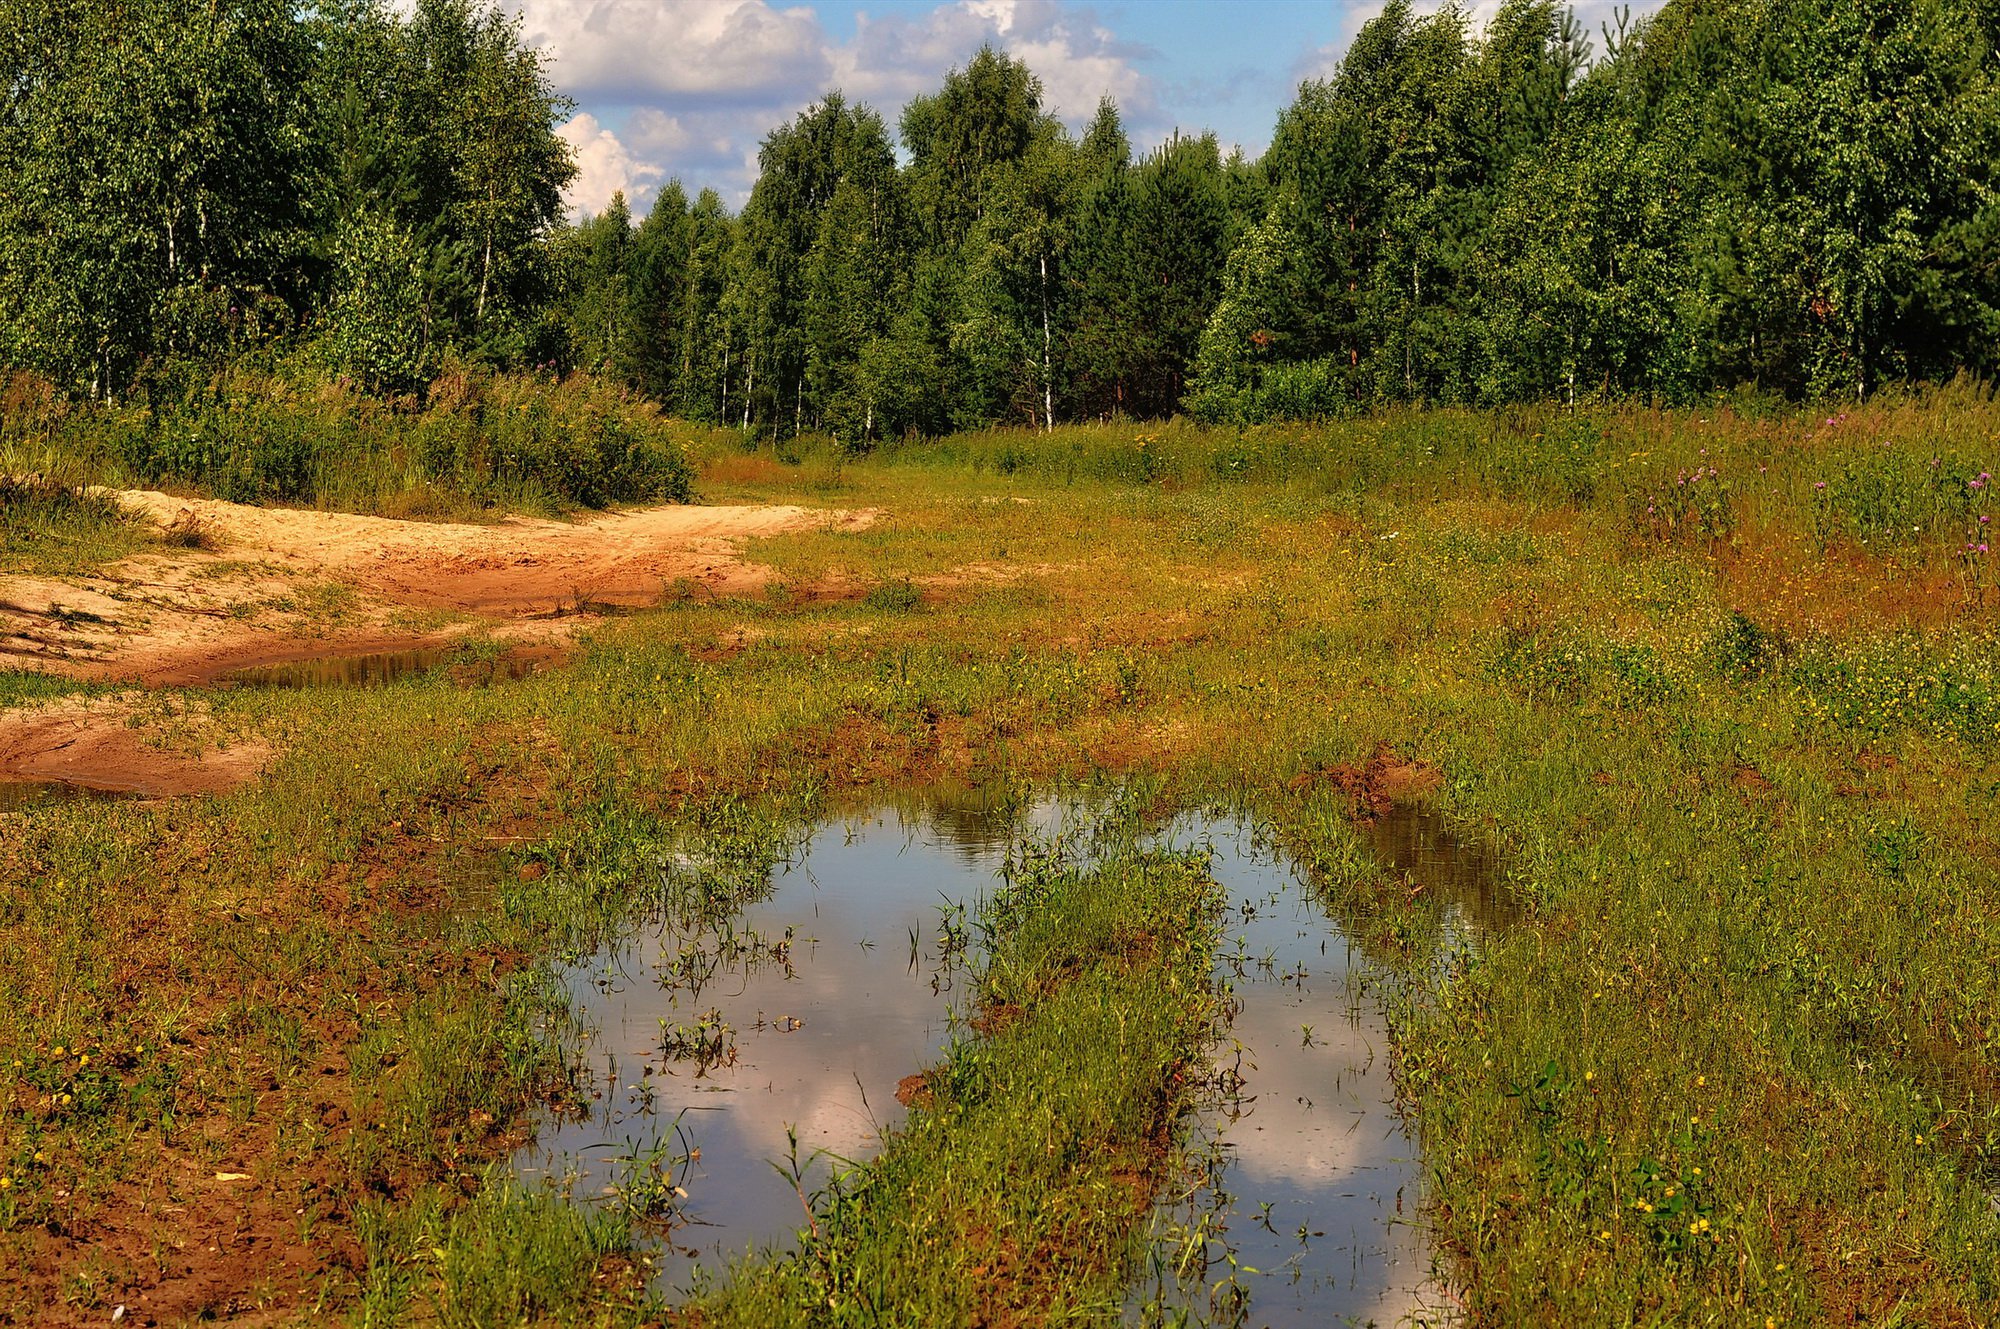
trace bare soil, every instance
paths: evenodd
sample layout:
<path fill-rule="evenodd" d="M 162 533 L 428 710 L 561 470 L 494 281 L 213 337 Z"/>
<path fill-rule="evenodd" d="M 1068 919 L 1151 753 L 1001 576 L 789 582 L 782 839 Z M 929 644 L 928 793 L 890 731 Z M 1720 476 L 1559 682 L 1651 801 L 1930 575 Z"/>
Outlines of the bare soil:
<path fill-rule="evenodd" d="M 0 779 L 50 781 L 153 796 L 217 792 L 256 777 L 272 757 L 272 749 L 260 741 L 210 732 L 200 716 L 176 716 L 173 741 L 164 740 L 157 727 L 144 724 L 137 697 L 65 699 L 45 706 L 0 711 Z"/>
<path fill-rule="evenodd" d="M 148 685 L 201 683 L 240 666 L 344 652 L 420 647 L 481 626 L 531 637 L 564 636 L 597 609 L 657 604 L 669 593 L 739 594 L 762 588 L 772 574 L 742 558 L 743 540 L 818 527 L 859 528 L 875 514 L 788 506 L 672 506 L 599 514 L 571 523 L 514 516 L 490 525 L 417 522 L 341 513 L 253 507 L 144 491 L 121 491 L 118 500 L 162 529 L 196 524 L 213 548 L 160 548 L 81 577 L 0 577 L 0 667 L 40 669 L 92 680 L 129 680 Z M 562 619 L 554 629 L 529 627 Z"/>
<path fill-rule="evenodd" d="M 743 557 L 743 541 L 804 529 L 865 527 L 875 514 L 788 506 L 674 506 L 596 514 L 574 523 L 514 516 L 490 525 L 417 522 L 341 513 L 254 507 L 147 491 L 120 491 L 117 500 L 163 532 L 197 532 L 198 547 L 162 546 L 81 576 L 0 576 L 0 668 L 36 670 L 89 681 L 125 681 L 144 687 L 203 684 L 244 666 L 439 646 L 467 634 L 484 634 L 545 655 L 612 609 L 657 604 L 667 597 L 740 595 L 764 588 L 773 574 Z M 272 754 L 261 744 L 212 740 L 165 746 L 141 717 L 145 697 L 137 693 L 0 712 L 0 780 L 52 780 L 154 795 L 213 792 L 255 777 Z"/>

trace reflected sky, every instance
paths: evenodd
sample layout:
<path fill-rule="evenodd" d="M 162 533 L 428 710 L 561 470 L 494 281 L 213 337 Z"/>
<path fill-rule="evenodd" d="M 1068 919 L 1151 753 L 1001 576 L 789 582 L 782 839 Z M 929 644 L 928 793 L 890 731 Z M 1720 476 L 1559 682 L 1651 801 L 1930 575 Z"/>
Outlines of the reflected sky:
<path fill-rule="evenodd" d="M 1292 867 L 1241 824 L 1182 818 L 1161 837 L 1176 846 L 1210 846 L 1214 878 L 1229 892 L 1224 948 L 1215 972 L 1240 1007 L 1212 1056 L 1219 1066 L 1241 1070 L 1241 1086 L 1203 1114 L 1201 1129 L 1219 1150 L 1222 1172 L 1180 1204 L 1163 1205 L 1161 1221 L 1189 1225 L 1199 1213 L 1221 1218 L 1221 1238 L 1242 1268 L 1237 1279 L 1249 1293 L 1248 1326 L 1400 1325 L 1438 1322 L 1428 1243 L 1416 1223 L 1421 1171 L 1417 1150 L 1394 1109 L 1389 1034 L 1368 988 L 1369 967 L 1303 890 Z M 1228 1271 L 1212 1262 L 1205 1284 L 1210 1287 Z"/>
<path fill-rule="evenodd" d="M 786 1239 L 805 1219 L 798 1193 L 771 1164 L 789 1157 L 788 1131 L 796 1129 L 800 1162 L 811 1160 L 807 1187 L 822 1182 L 836 1159 L 865 1159 L 903 1116 L 894 1094 L 901 1078 L 937 1061 L 950 1035 L 953 1008 L 965 1006 L 960 977 L 939 964 L 937 938 L 944 903 L 969 903 L 992 886 L 1005 849 L 1006 831 L 886 810 L 846 817 L 820 828 L 792 861 L 777 870 L 771 895 L 742 911 L 737 931 L 773 941 L 791 935 L 788 964 L 765 958 L 718 976 L 698 991 L 667 991 L 655 977 L 677 949 L 677 940 L 655 933 L 568 975 L 570 989 L 596 1036 L 592 1048 L 602 1096 L 591 1119 L 548 1125 L 520 1172 L 575 1173 L 578 1195 L 598 1194 L 622 1175 L 620 1159 L 678 1124 L 686 1146 L 700 1151 L 683 1180 L 689 1225 L 675 1229 L 661 1271 L 669 1286 L 682 1286 L 691 1263 Z M 690 1026 L 710 1010 L 719 1012 L 737 1052 L 733 1064 L 707 1066 L 662 1056 L 662 1026 Z"/>
<path fill-rule="evenodd" d="M 622 1159 L 664 1137 L 676 1152 L 700 1151 L 683 1178 L 688 1219 L 657 1253 L 664 1287 L 687 1289 L 697 1263 L 713 1270 L 748 1247 L 788 1243 L 805 1218 L 798 1192 L 776 1168 L 796 1130 L 801 1160 L 817 1156 L 806 1189 L 825 1178 L 830 1157 L 866 1159 L 903 1116 L 894 1094 L 900 1079 L 937 1062 L 970 998 L 963 974 L 940 964 L 937 937 L 945 904 L 972 906 L 995 887 L 1012 835 L 1047 834 L 1078 814 L 1048 801 L 1027 806 L 962 797 L 900 800 L 824 824 L 774 877 L 772 893 L 742 912 L 736 931 L 766 945 L 759 958 L 692 991 L 665 988 L 657 977 L 678 951 L 677 939 L 648 934 L 567 974 L 570 990 L 594 1033 L 590 1054 L 602 1094 L 588 1120 L 549 1123 L 516 1164 L 523 1176 L 567 1177 L 579 1199 L 598 1194 L 625 1174 Z M 1242 1005 L 1214 1056 L 1242 1073 L 1240 1091 L 1200 1121 L 1224 1165 L 1214 1185 L 1161 1210 L 1166 1223 L 1183 1207 L 1222 1208 L 1225 1240 L 1248 1267 L 1252 1326 L 1421 1322 L 1430 1259 L 1415 1220 L 1420 1169 L 1393 1107 L 1389 1041 L 1361 959 L 1307 896 L 1289 867 L 1234 821 L 1184 816 L 1155 838 L 1181 847 L 1212 846 L 1216 878 L 1228 889 L 1225 956 L 1216 973 Z M 708 1066 L 662 1056 L 662 1033 L 713 1010 L 728 1028 L 734 1063 Z M 768 945 L 790 933 L 786 962 L 771 959 Z"/>

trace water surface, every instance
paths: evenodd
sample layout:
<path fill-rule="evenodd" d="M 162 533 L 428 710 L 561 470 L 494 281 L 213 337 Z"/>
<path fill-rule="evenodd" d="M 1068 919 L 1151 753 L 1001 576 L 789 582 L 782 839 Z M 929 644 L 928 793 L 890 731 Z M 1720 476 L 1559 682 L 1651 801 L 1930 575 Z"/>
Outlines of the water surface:
<path fill-rule="evenodd" d="M 0 814 L 20 812 L 62 803 L 127 799 L 137 796 L 125 791 L 111 790 L 59 781 L 0 779 Z"/>
<path fill-rule="evenodd" d="M 406 677 L 450 666 L 454 679 L 464 684 L 484 685 L 500 679 L 523 678 L 536 668 L 532 661 L 519 656 L 501 656 L 489 659 L 469 658 L 456 648 L 443 647 L 312 658 L 234 669 L 221 676 L 221 682 L 245 687 L 286 689 L 336 686 L 371 687 L 384 685 Z"/>
<path fill-rule="evenodd" d="M 936 1063 L 969 1002 L 962 965 L 945 962 L 939 942 L 945 917 L 994 889 L 1014 837 L 1089 820 L 1087 809 L 958 798 L 904 801 L 828 821 L 772 874 L 770 890 L 717 931 L 655 926 L 565 975 L 589 1028 L 595 1099 L 587 1119 L 551 1122 L 516 1164 L 523 1176 L 553 1178 L 587 1200 L 634 1181 L 631 1160 L 654 1150 L 683 1218 L 655 1251 L 663 1286 L 681 1292 L 746 1248 L 788 1243 L 805 1220 L 800 1188 L 773 1164 L 797 1165 L 807 1194 L 840 1159 L 867 1159 L 904 1115 L 895 1093 L 902 1079 Z M 1159 1210 L 1162 1264 L 1188 1254 L 1201 1278 L 1150 1282 L 1135 1292 L 1135 1319 L 1148 1299 L 1194 1312 L 1202 1322 L 1266 1326 L 1438 1323 L 1427 1243 L 1416 1223 L 1421 1166 L 1394 1104 L 1389 1039 L 1367 961 L 1352 950 L 1283 857 L 1234 818 L 1185 815 L 1151 838 L 1177 847 L 1206 846 L 1229 904 L 1217 973 L 1236 1011 L 1213 1057 L 1227 1081 L 1195 1127 L 1210 1166 L 1180 1183 Z M 1387 865 L 1496 921 L 1506 913 L 1488 864 L 1463 850 L 1433 819 L 1383 820 L 1375 847 Z M 1240 1272 L 1220 1300 L 1209 1295 L 1232 1254 Z"/>
<path fill-rule="evenodd" d="M 1194 1133 L 1208 1166 L 1165 1199 L 1155 1219 L 1163 1234 L 1155 1255 L 1164 1264 L 1137 1284 L 1131 1318 L 1143 1322 L 1170 1308 L 1192 1313 L 1199 1323 L 1271 1327 L 1440 1323 L 1429 1248 L 1417 1219 L 1421 1170 L 1417 1149 L 1395 1108 L 1389 1033 L 1372 990 L 1377 975 L 1324 914 L 1287 860 L 1240 822 L 1182 817 L 1162 837 L 1172 844 L 1210 847 L 1214 876 L 1229 894 L 1223 944 L 1214 975 L 1235 1005 L 1235 1015 L 1212 1055 L 1221 1080 Z"/>
<path fill-rule="evenodd" d="M 751 1246 L 787 1241 L 805 1219 L 799 1192 L 772 1164 L 797 1156 L 808 1194 L 841 1159 L 867 1158 L 904 1115 L 895 1095 L 900 1080 L 939 1060 L 956 1010 L 967 1007 L 960 967 L 945 963 L 938 942 L 942 906 L 966 905 L 993 888 L 1013 826 L 1012 817 L 961 801 L 936 811 L 886 808 L 839 818 L 817 829 L 794 858 L 774 871 L 771 894 L 743 909 L 727 936 L 698 936 L 674 927 L 649 932 L 565 976 L 577 1005 L 591 1027 L 598 1108 L 589 1119 L 548 1125 L 517 1169 L 563 1180 L 581 1197 L 600 1194 L 626 1176 L 625 1158 L 662 1140 L 673 1153 L 700 1153 L 673 1174 L 685 1193 L 684 1217 L 658 1255 L 666 1284 L 682 1288 L 696 1261 L 713 1266 Z M 695 952 L 735 954 L 705 979 Z"/>

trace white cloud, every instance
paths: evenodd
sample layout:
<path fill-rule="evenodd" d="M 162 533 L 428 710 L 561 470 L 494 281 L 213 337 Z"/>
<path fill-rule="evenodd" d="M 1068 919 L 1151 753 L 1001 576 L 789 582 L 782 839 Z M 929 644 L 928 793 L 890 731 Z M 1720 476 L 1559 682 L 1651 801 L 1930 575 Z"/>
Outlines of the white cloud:
<path fill-rule="evenodd" d="M 1103 95 L 1113 96 L 1129 123 L 1164 130 L 1152 79 L 1135 65 L 1149 52 L 1121 41 L 1090 12 L 1051 0 L 961 0 L 913 18 L 860 19 L 855 40 L 835 53 L 836 79 L 843 89 L 892 115 L 909 97 L 936 89 L 947 69 L 961 65 L 988 42 L 1025 61 L 1043 81 L 1046 107 L 1075 128 L 1087 122 Z"/>
<path fill-rule="evenodd" d="M 638 158 L 615 133 L 601 126 L 593 115 L 583 112 L 556 131 L 571 147 L 579 171 L 564 198 L 574 214 L 598 213 L 608 206 L 614 194 L 622 190 L 633 213 L 642 214 L 666 172 L 660 165 Z"/>
<path fill-rule="evenodd" d="M 558 84 L 581 99 L 628 104 L 663 97 L 750 104 L 821 85 L 830 68 L 827 37 L 812 9 L 776 8 L 762 0 L 511 0 L 511 7 L 521 15 L 523 39 L 548 51 L 554 59 Z"/>
<path fill-rule="evenodd" d="M 1296 79 L 1326 79 L 1336 73 L 1349 45 L 1365 24 L 1382 13 L 1383 0 L 1343 0 L 1339 5 L 1340 18 L 1335 41 L 1304 54 L 1293 66 Z M 1601 28 L 1608 25 L 1614 33 L 1618 30 L 1618 10 L 1628 9 L 1634 24 L 1657 7 L 1658 0 L 1640 0 L 1628 5 L 1618 0 L 1579 0 L 1571 6 L 1583 31 L 1590 37 L 1597 57 L 1605 55 Z M 1469 31 L 1477 36 L 1501 8 L 1501 0 L 1478 0 L 1459 6 L 1467 15 Z M 1418 0 L 1413 9 L 1420 14 L 1433 13 L 1444 7 L 1444 0 Z"/>
<path fill-rule="evenodd" d="M 832 88 L 873 106 L 892 126 L 911 96 L 936 89 L 948 69 L 961 65 L 988 42 L 1027 62 L 1044 81 L 1046 106 L 1076 128 L 1088 121 L 1102 95 L 1111 95 L 1141 141 L 1162 138 L 1169 127 L 1149 77 L 1137 64 L 1149 53 L 1121 41 L 1088 10 L 1056 0 L 957 0 L 908 16 L 858 17 L 853 38 L 835 43 L 810 8 L 776 6 L 765 0 L 506 0 L 521 18 L 523 39 L 549 53 L 556 85 L 592 109 L 573 123 L 583 173 L 571 195 L 574 207 L 600 208 L 616 187 L 627 187 L 628 202 L 651 193 L 663 176 L 678 176 L 691 191 L 713 183 L 736 205 L 747 197 L 760 140 Z"/>

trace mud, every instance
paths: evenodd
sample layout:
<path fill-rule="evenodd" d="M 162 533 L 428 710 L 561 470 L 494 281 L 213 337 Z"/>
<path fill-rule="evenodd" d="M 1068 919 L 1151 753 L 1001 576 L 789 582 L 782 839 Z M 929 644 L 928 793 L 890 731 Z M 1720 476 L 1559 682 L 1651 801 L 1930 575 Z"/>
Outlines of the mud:
<path fill-rule="evenodd" d="M 1438 789 L 1443 775 L 1433 767 L 1401 757 L 1388 743 L 1381 743 L 1365 764 L 1342 764 L 1305 772 L 1292 781 L 1294 789 L 1306 789 L 1315 784 L 1329 784 L 1351 798 L 1353 815 L 1364 824 L 1388 814 L 1409 800 Z"/>
<path fill-rule="evenodd" d="M 175 718 L 171 741 L 145 723 L 134 697 L 68 699 L 43 707 L 0 711 L 0 782 L 68 785 L 82 791 L 158 796 L 216 793 L 255 778 L 271 760 L 274 751 L 263 742 L 222 733 L 196 711 Z"/>

